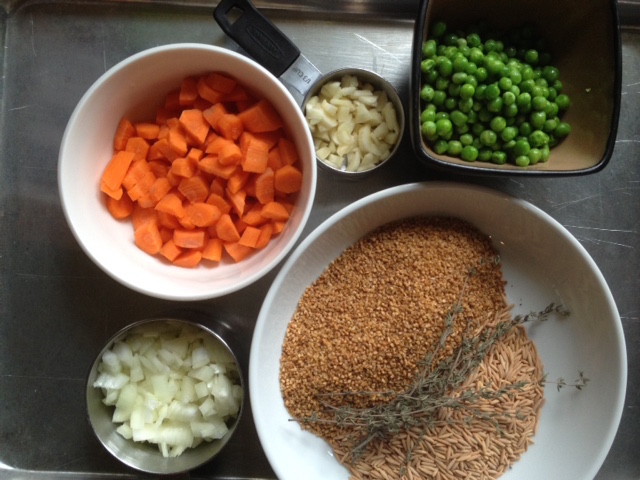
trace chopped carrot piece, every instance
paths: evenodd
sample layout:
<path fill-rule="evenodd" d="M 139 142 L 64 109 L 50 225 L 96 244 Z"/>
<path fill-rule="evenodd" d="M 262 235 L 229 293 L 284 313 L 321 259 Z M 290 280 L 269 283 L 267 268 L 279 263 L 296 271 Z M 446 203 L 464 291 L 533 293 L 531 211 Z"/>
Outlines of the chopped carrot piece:
<path fill-rule="evenodd" d="M 281 158 L 280 153 L 278 148 L 274 148 L 269 151 L 267 164 L 269 168 L 275 171 L 282 167 L 284 164 Z"/>
<path fill-rule="evenodd" d="M 172 263 L 183 251 L 180 247 L 176 246 L 172 239 L 171 239 L 164 243 L 159 252 L 162 255 Z"/>
<path fill-rule="evenodd" d="M 268 166 L 265 171 L 257 176 L 255 182 L 255 195 L 258 201 L 262 204 L 266 204 L 274 201 L 275 191 L 275 184 L 274 180 L 275 176 L 274 171 Z"/>
<path fill-rule="evenodd" d="M 156 123 L 144 122 L 141 122 L 134 124 L 136 135 L 147 140 L 153 140 L 157 139 L 160 130 L 160 126 Z"/>
<path fill-rule="evenodd" d="M 179 229 L 174 229 L 173 237 L 173 241 L 176 246 L 184 248 L 200 248 L 204 246 L 205 236 L 204 230 L 196 229 Z"/>
<path fill-rule="evenodd" d="M 150 147 L 146 140 L 141 137 L 134 137 L 129 138 L 127 142 L 124 150 L 134 153 L 134 160 L 145 159 L 145 161 Z"/>
<path fill-rule="evenodd" d="M 150 223 L 157 224 L 157 214 L 153 208 L 144 208 L 136 203 L 133 210 L 131 217 L 134 231 L 139 227 L 146 223 Z"/>
<path fill-rule="evenodd" d="M 189 178 L 182 179 L 177 188 L 190 202 L 204 202 L 209 195 L 209 184 L 202 175 L 197 174 Z"/>
<path fill-rule="evenodd" d="M 294 165 L 298 161 L 298 157 L 297 150 L 294 143 L 290 140 L 282 136 L 278 141 L 278 148 L 280 155 L 282 161 L 284 165 Z"/>
<path fill-rule="evenodd" d="M 241 189 L 242 189 L 248 180 L 251 172 L 246 172 L 242 170 L 238 170 L 227 180 L 227 188 L 231 193 L 235 194 Z"/>
<path fill-rule="evenodd" d="M 197 146 L 201 145 L 206 138 L 209 132 L 210 126 L 204 117 L 201 111 L 197 109 L 189 109 L 182 112 L 179 119 L 180 124 L 193 144 Z"/>
<path fill-rule="evenodd" d="M 170 92 L 165 96 L 164 109 L 170 112 L 179 110 L 183 107 L 180 102 L 180 89 L 177 89 Z"/>
<path fill-rule="evenodd" d="M 301 191 L 303 176 L 301 171 L 292 165 L 286 165 L 274 172 L 274 184 L 275 190 L 282 193 L 289 194 Z"/>
<path fill-rule="evenodd" d="M 149 207 L 153 207 L 173 188 L 169 182 L 166 178 L 160 177 L 162 178 L 156 178 L 146 194 L 139 198 L 138 201 L 142 206 Z"/>
<path fill-rule="evenodd" d="M 260 234 L 256 243 L 255 248 L 257 249 L 261 249 L 266 247 L 271 239 L 273 231 L 273 223 L 268 223 L 260 226 Z"/>
<path fill-rule="evenodd" d="M 211 74 L 206 76 L 206 81 L 210 88 L 222 93 L 227 94 L 231 93 L 235 88 L 237 84 L 236 80 L 220 73 L 215 72 Z"/>
<path fill-rule="evenodd" d="M 243 232 L 239 241 L 240 244 L 248 247 L 255 248 L 259 238 L 261 231 L 261 229 L 250 226 L 246 226 Z"/>
<path fill-rule="evenodd" d="M 289 217 L 289 213 L 282 203 L 277 202 L 273 201 L 275 202 L 270 202 L 263 206 L 261 213 L 263 217 L 276 221 L 286 221 Z"/>
<path fill-rule="evenodd" d="M 182 82 L 179 93 L 178 99 L 181 107 L 186 106 L 192 105 L 198 96 L 197 83 L 196 78 L 192 77 L 186 77 Z"/>
<path fill-rule="evenodd" d="M 198 81 L 196 86 L 199 96 L 214 105 L 219 103 L 222 99 L 224 95 L 222 92 L 214 90 L 206 81 L 206 77 L 200 77 Z"/>
<path fill-rule="evenodd" d="M 239 146 L 228 139 L 225 144 L 221 148 L 219 156 L 219 160 L 220 164 L 225 165 L 234 165 L 238 164 L 242 161 L 243 157 Z"/>
<path fill-rule="evenodd" d="M 266 170 L 268 162 L 268 153 L 269 155 L 268 145 L 264 142 L 254 137 L 248 139 L 242 162 L 242 169 L 248 172 L 262 173 Z"/>
<path fill-rule="evenodd" d="M 152 171 L 147 172 L 143 178 L 139 181 L 131 188 L 127 190 L 127 193 L 134 202 L 148 193 L 156 178 Z"/>
<path fill-rule="evenodd" d="M 187 154 L 187 158 L 191 159 L 197 162 L 204 156 L 204 152 L 201 150 L 197 148 L 191 148 Z"/>
<path fill-rule="evenodd" d="M 227 201 L 220 195 L 216 193 L 211 193 L 205 202 L 216 207 L 223 213 L 230 213 L 231 207 Z"/>
<path fill-rule="evenodd" d="M 239 262 L 249 256 L 254 250 L 253 248 L 242 245 L 237 242 L 224 242 L 224 249 L 235 262 Z"/>
<path fill-rule="evenodd" d="M 172 215 L 178 218 L 182 218 L 186 213 L 183 206 L 182 199 L 174 193 L 169 193 L 157 203 L 155 207 L 156 211 L 167 213 Z"/>
<path fill-rule="evenodd" d="M 262 205 L 259 203 L 257 203 L 247 211 L 242 218 L 245 224 L 252 226 L 257 226 L 265 223 L 268 219 L 262 216 L 261 212 L 262 210 Z"/>
<path fill-rule="evenodd" d="M 222 258 L 223 248 L 223 241 L 218 238 L 210 238 L 206 243 L 202 251 L 202 258 L 208 260 L 216 262 L 220 262 Z"/>
<path fill-rule="evenodd" d="M 154 160 L 147 162 L 150 169 L 154 174 L 158 178 L 166 178 L 168 174 L 171 165 L 164 161 L 160 160 Z"/>
<path fill-rule="evenodd" d="M 238 115 L 242 121 L 245 129 L 251 132 L 269 132 L 277 130 L 283 127 L 283 123 L 280 116 L 269 101 L 265 99 L 261 99 L 253 106 L 239 113 Z"/>
<path fill-rule="evenodd" d="M 254 103 L 255 103 L 255 100 L 251 98 L 251 97 L 245 88 L 238 84 L 237 84 L 234 89 L 230 92 L 224 95 L 222 101 L 226 103 L 232 102 L 241 103 L 243 104 L 244 108 L 239 107 L 238 111 L 244 110 Z"/>
<path fill-rule="evenodd" d="M 158 227 L 155 222 L 146 222 L 136 228 L 134 232 L 135 244 L 142 250 L 149 254 L 154 255 L 158 253 L 163 245 L 160 233 Z"/>
<path fill-rule="evenodd" d="M 226 198 L 230 201 L 233 210 L 237 215 L 241 217 L 244 213 L 246 201 L 246 192 L 242 190 L 234 193 L 227 188 L 226 191 Z"/>
<path fill-rule="evenodd" d="M 230 113 L 228 113 L 221 116 L 218 120 L 216 130 L 226 138 L 234 141 L 238 139 L 244 130 L 244 126 L 241 119 L 237 115 Z"/>
<path fill-rule="evenodd" d="M 160 210 L 156 210 L 157 214 L 158 223 L 159 225 L 168 229 L 175 230 L 176 228 L 180 228 L 181 225 L 178 220 L 176 216 L 173 215 Z"/>
<path fill-rule="evenodd" d="M 100 183 L 100 190 L 104 193 L 110 198 L 117 200 L 120 200 L 122 197 L 124 192 L 122 187 L 118 187 L 117 189 L 113 190 L 108 187 L 102 180 Z"/>
<path fill-rule="evenodd" d="M 177 125 L 175 128 L 169 128 L 168 143 L 169 145 L 177 155 L 182 157 L 187 155 L 188 147 L 185 135 Z"/>
<path fill-rule="evenodd" d="M 186 214 L 193 224 L 197 227 L 206 227 L 215 224 L 222 215 L 221 210 L 217 207 L 208 203 L 198 202 L 194 202 L 186 207 Z"/>
<path fill-rule="evenodd" d="M 220 103 L 216 103 L 211 107 L 203 112 L 204 117 L 211 126 L 212 128 L 217 130 L 217 126 L 219 121 L 222 116 L 228 113 L 227 109 L 225 108 L 224 104 Z"/>
<path fill-rule="evenodd" d="M 173 236 L 173 230 L 163 226 L 158 222 L 158 227 L 162 241 L 163 245 L 170 240 L 172 240 Z"/>
<path fill-rule="evenodd" d="M 215 224 L 215 230 L 218 238 L 219 238 L 225 242 L 238 242 L 240 238 L 240 234 L 239 234 L 235 225 L 230 215 L 228 214 L 223 214 Z"/>
<path fill-rule="evenodd" d="M 239 168 L 235 165 L 222 165 L 219 160 L 218 156 L 210 155 L 206 155 L 198 164 L 200 169 L 205 172 L 215 175 L 226 180 Z"/>
<path fill-rule="evenodd" d="M 120 199 L 115 199 L 108 195 L 106 200 L 107 204 L 107 208 L 113 217 L 117 219 L 123 219 L 129 217 L 133 211 L 134 205 L 128 195 L 122 195 Z"/>
<path fill-rule="evenodd" d="M 126 174 L 122 181 L 122 186 L 128 190 L 132 188 L 150 172 L 152 171 L 147 161 L 143 160 L 133 161 L 128 169 Z"/>
<path fill-rule="evenodd" d="M 227 180 L 218 176 L 216 176 L 211 183 L 210 188 L 210 193 L 218 195 L 224 198 L 226 189 Z"/>
<path fill-rule="evenodd" d="M 181 157 L 173 161 L 170 168 L 170 172 L 174 175 L 185 178 L 189 178 L 193 177 L 196 173 L 198 166 L 197 162 L 188 157 Z"/>
<path fill-rule="evenodd" d="M 200 262 L 202 258 L 202 253 L 198 250 L 193 249 L 189 250 L 186 250 L 173 260 L 173 265 L 185 268 L 195 268 Z"/>
<path fill-rule="evenodd" d="M 172 162 L 177 158 L 184 156 L 180 154 L 173 148 L 169 142 L 168 134 L 166 138 L 161 138 L 151 146 L 148 155 L 148 160 L 152 160 L 165 159 Z M 173 141 L 178 141 L 175 137 Z M 185 149 L 186 147 L 186 141 L 185 143 Z"/>
<path fill-rule="evenodd" d="M 127 141 L 136 134 L 136 130 L 132 123 L 126 118 L 122 118 L 117 125 L 116 130 L 114 137 L 113 148 L 117 151 L 125 149 Z"/>
<path fill-rule="evenodd" d="M 105 169 L 101 178 L 101 181 L 111 190 L 117 190 L 122 184 L 122 182 L 134 158 L 133 152 L 119 151 L 115 153 Z"/>

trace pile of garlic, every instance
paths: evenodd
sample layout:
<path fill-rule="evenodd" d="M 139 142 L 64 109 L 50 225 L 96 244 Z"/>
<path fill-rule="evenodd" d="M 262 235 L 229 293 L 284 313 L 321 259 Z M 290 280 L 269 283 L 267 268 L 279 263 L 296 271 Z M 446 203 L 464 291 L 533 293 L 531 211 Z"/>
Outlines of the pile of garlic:
<path fill-rule="evenodd" d="M 400 135 L 400 129 L 396 111 L 386 92 L 377 90 L 370 84 L 363 84 L 355 75 L 345 75 L 338 81 L 331 81 L 323 85 L 318 94 L 309 98 L 305 106 L 305 116 L 313 137 L 317 158 L 337 169 L 357 172 L 369 170 L 389 156 Z"/>
<path fill-rule="evenodd" d="M 120 424 L 116 431 L 124 437 L 137 442 L 155 443 L 164 457 L 174 457 L 202 442 L 222 438 L 228 431 L 227 423 L 237 417 L 240 410 L 243 394 L 236 363 L 224 346 L 210 335 L 195 326 L 166 322 L 160 326 L 155 322 L 139 326 L 123 339 L 115 342 L 113 346 L 103 354 L 93 386 L 102 389 L 105 405 L 115 406 L 112 418 L 113 423 Z"/>

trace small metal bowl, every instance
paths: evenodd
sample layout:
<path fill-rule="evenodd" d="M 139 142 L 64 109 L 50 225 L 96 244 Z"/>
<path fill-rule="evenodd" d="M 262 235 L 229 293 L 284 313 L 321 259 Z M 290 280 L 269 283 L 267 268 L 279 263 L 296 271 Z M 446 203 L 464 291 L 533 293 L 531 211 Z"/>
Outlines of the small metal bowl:
<path fill-rule="evenodd" d="M 226 342 L 215 332 L 195 322 L 170 318 L 160 318 L 140 321 L 123 328 L 108 341 L 92 365 L 86 384 L 86 402 L 88 419 L 97 438 L 109 453 L 126 465 L 140 471 L 155 474 L 175 474 L 185 472 L 202 465 L 217 456 L 229 441 L 237 427 L 243 411 L 246 393 L 242 372 L 236 357 Z M 209 442 L 205 441 L 193 448 L 189 448 L 177 457 L 165 458 L 154 444 L 126 439 L 115 430 L 119 425 L 112 421 L 114 407 L 105 405 L 102 390 L 93 386 L 98 374 L 98 367 L 106 351 L 112 348 L 115 342 L 123 339 L 140 327 L 148 328 L 156 324 L 159 330 L 170 327 L 196 327 L 215 340 L 234 359 L 238 376 L 236 382 L 241 386 L 243 393 L 239 411 L 235 419 L 227 423 L 228 431 L 223 438 Z"/>
<path fill-rule="evenodd" d="M 341 80 L 344 76 L 349 75 L 357 77 L 360 82 L 364 84 L 371 84 L 376 91 L 384 91 L 394 107 L 399 127 L 398 137 L 388 157 L 369 169 L 361 171 L 351 171 L 347 170 L 344 164 L 340 169 L 316 156 L 317 162 L 320 167 L 328 171 L 335 173 L 339 177 L 351 180 L 361 179 L 382 167 L 392 159 L 402 140 L 405 127 L 405 115 L 402 101 L 395 88 L 385 79 L 379 75 L 369 70 L 358 68 L 342 68 L 330 72 L 321 76 L 311 87 L 305 94 L 302 104 L 303 111 L 306 116 L 306 106 L 309 99 L 318 94 L 324 85 L 328 83 Z"/>

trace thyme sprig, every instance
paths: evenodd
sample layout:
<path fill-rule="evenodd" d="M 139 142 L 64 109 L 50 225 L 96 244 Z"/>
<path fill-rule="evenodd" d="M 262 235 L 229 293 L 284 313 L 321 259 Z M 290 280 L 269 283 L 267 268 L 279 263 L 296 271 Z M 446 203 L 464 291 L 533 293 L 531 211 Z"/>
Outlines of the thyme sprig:
<path fill-rule="evenodd" d="M 443 423 L 438 416 L 440 410 L 446 408 L 465 412 L 465 423 L 476 419 L 488 421 L 501 433 L 499 418 L 504 418 L 505 413 L 499 414 L 485 411 L 473 406 L 481 399 L 499 399 L 510 395 L 526 386 L 528 382 L 516 382 L 494 390 L 490 384 L 480 388 L 460 388 L 484 359 L 494 345 L 506 336 L 516 326 L 535 321 L 546 322 L 554 313 L 564 317 L 570 314 L 563 306 L 552 303 L 540 311 L 516 316 L 509 320 L 499 322 L 495 325 L 479 326 L 470 321 L 466 324 L 460 345 L 452 355 L 446 357 L 436 364 L 436 360 L 453 332 L 456 319 L 463 311 L 462 300 L 466 286 L 465 282 L 459 300 L 446 314 L 442 333 L 435 347 L 419 364 L 419 370 L 412 385 L 404 392 L 387 391 L 379 392 L 334 392 L 318 394 L 317 398 L 325 410 L 326 417 L 315 414 L 306 418 L 291 420 L 303 423 L 322 423 L 355 430 L 354 445 L 350 453 L 354 459 L 363 452 L 367 445 L 377 438 L 384 438 L 417 427 L 424 432 Z M 352 397 L 363 396 L 386 400 L 371 407 L 361 408 L 345 405 L 341 402 L 334 403 L 336 398 Z M 579 379 L 570 385 L 560 377 L 556 382 L 558 390 L 566 386 L 573 386 L 579 390 L 585 387 L 589 380 L 579 371 Z M 477 274 L 476 269 L 470 269 L 467 278 Z M 539 380 L 542 387 L 548 382 L 545 376 Z"/>

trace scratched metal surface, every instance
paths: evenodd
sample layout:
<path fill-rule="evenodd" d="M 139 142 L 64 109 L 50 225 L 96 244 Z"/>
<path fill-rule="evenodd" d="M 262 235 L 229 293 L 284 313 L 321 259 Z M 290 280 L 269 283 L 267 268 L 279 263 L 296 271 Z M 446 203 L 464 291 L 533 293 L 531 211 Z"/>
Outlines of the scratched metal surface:
<path fill-rule="evenodd" d="M 56 183 L 57 154 L 64 127 L 78 99 L 99 75 L 122 59 L 145 48 L 173 42 L 192 41 L 233 47 L 210 18 L 213 4 L 175 0 L 129 2 L 0 0 L 2 77 L 0 93 L 0 478 L 20 479 L 141 477 L 120 465 L 101 448 L 85 420 L 83 394 L 86 372 L 104 340 L 127 323 L 174 309 L 177 305 L 149 298 L 123 288 L 103 273 L 80 251 L 63 218 Z M 449 179 L 490 186 L 534 203 L 568 228 L 591 254 L 609 283 L 622 317 L 629 355 L 629 387 L 622 421 L 615 443 L 597 478 L 623 480 L 640 479 L 640 411 L 639 407 L 640 283 L 640 128 L 640 9 L 635 1 L 620 2 L 623 24 L 624 88 L 620 126 L 613 159 L 605 170 L 592 176 L 556 179 L 476 179 L 425 172 L 413 161 L 407 135 L 398 160 L 362 183 L 343 185 L 320 170 L 317 200 L 305 235 L 335 211 L 361 197 L 389 186 L 418 180 Z M 338 0 L 278 1 L 256 1 L 322 72 L 344 66 L 368 67 L 387 77 L 407 99 L 408 73 L 415 0 L 342 2 Z M 255 317 L 275 272 L 242 292 L 220 299 L 186 305 L 227 324 L 245 369 Z M 257 440 L 250 411 L 243 418 L 237 435 L 221 457 L 191 474 L 192 478 L 275 478 Z"/>

